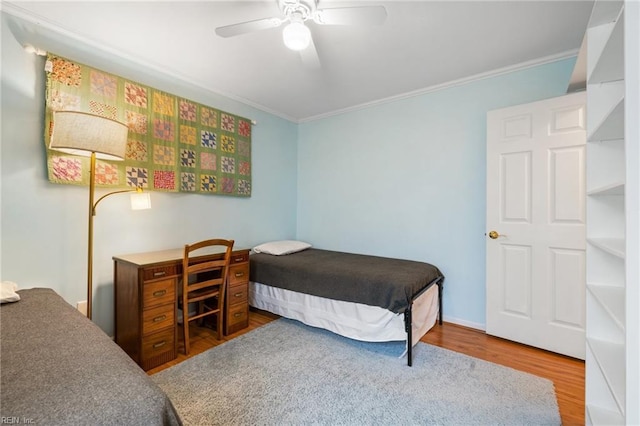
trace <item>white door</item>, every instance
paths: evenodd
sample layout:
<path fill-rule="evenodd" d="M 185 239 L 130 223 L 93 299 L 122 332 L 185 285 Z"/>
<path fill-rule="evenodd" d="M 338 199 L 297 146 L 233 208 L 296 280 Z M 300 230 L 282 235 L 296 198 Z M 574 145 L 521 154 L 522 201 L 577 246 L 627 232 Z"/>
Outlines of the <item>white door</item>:
<path fill-rule="evenodd" d="M 585 358 L 585 294 L 586 288 L 585 237 L 585 118 L 585 92 L 488 112 L 487 145 L 486 330 L 489 334 L 581 359 Z"/>

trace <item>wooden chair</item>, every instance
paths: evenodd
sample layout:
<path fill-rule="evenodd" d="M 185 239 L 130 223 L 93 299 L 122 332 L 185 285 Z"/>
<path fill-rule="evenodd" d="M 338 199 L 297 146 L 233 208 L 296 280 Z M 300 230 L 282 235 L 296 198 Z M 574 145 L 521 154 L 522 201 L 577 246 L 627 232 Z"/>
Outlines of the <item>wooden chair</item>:
<path fill-rule="evenodd" d="M 202 320 L 205 316 L 216 315 L 216 328 L 218 341 L 222 339 L 222 328 L 226 281 L 227 279 L 234 241 L 221 239 L 211 239 L 184 246 L 182 283 L 180 287 L 181 293 L 178 299 L 179 306 L 182 310 L 182 322 L 184 334 L 184 342 L 185 354 L 189 354 L 189 322 L 196 320 Z M 197 303 L 199 309 L 192 317 L 189 312 L 190 303 Z M 212 254 L 217 252 L 221 256 L 213 260 L 209 259 L 203 259 L 203 256 Z"/>

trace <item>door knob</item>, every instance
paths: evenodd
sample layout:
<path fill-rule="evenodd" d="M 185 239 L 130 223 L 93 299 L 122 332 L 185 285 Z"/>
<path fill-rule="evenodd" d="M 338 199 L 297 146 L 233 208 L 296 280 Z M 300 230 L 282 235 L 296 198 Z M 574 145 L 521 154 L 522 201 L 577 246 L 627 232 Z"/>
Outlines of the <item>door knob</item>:
<path fill-rule="evenodd" d="M 496 239 L 501 235 L 496 231 L 493 230 L 488 233 L 490 234 L 488 234 L 491 239 Z"/>

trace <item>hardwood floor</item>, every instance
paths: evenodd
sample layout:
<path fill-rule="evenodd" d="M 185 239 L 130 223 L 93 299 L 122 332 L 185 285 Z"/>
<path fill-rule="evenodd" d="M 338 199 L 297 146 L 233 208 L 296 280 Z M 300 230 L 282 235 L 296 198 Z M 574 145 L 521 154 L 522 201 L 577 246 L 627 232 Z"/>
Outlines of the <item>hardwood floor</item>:
<path fill-rule="evenodd" d="M 441 326 L 437 325 L 422 338 L 423 342 L 438 346 L 552 380 L 555 386 L 559 408 L 563 425 L 584 425 L 584 362 L 579 360 L 487 335 L 483 332 L 449 323 L 445 323 Z M 221 341 L 217 340 L 214 331 L 208 328 L 192 326 L 190 337 L 191 350 L 189 356 L 184 355 L 181 333 L 179 337 L 179 356 L 174 360 L 148 371 L 150 375 L 177 364 L 204 351 L 275 320 L 278 316 L 267 312 L 250 309 L 249 328 L 226 337 Z"/>
<path fill-rule="evenodd" d="M 436 324 L 420 341 L 448 349 L 481 359 L 546 378 L 554 382 L 560 412 L 563 425 L 584 425 L 585 421 L 585 370 L 583 361 L 491 336 L 481 331 L 447 323 L 441 326 Z"/>

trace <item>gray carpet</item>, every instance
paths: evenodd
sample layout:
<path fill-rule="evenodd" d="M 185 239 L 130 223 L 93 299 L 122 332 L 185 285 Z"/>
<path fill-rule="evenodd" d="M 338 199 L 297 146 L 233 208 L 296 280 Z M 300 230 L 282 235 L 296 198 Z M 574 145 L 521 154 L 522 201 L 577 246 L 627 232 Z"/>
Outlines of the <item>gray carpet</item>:
<path fill-rule="evenodd" d="M 415 348 L 413 367 L 406 366 L 406 358 L 397 358 L 404 348 L 404 343 L 365 343 L 343 338 L 332 333 L 285 319 L 279 319 L 152 376 L 153 380 L 168 394 L 186 425 L 307 425 L 311 424 L 352 425 L 420 425 L 431 424 L 452 425 L 493 424 L 516 425 L 560 425 L 560 418 L 552 381 L 420 342 Z"/>

